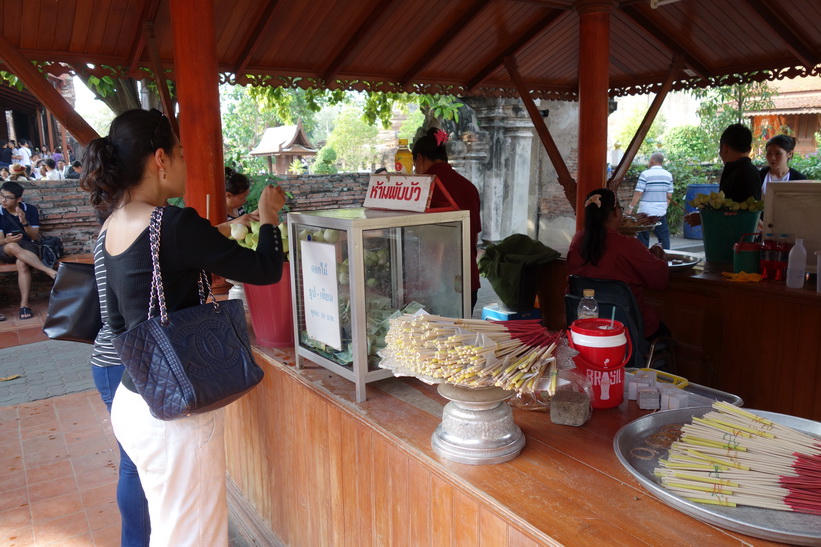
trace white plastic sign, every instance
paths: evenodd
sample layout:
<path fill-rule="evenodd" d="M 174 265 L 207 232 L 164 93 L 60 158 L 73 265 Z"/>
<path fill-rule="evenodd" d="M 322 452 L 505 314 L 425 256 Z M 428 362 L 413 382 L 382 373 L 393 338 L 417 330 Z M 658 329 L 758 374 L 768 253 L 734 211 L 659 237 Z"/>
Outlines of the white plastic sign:
<path fill-rule="evenodd" d="M 419 212 L 424 212 L 429 205 L 434 177 L 433 175 L 390 175 L 380 174 L 378 175 L 371 175 L 369 185 L 364 203 L 364 207 Z"/>
<path fill-rule="evenodd" d="M 341 335 L 338 315 L 339 311 L 337 285 L 335 245 L 310 241 L 300 241 L 302 261 L 301 265 L 303 281 L 303 299 L 305 307 L 305 317 L 307 333 L 312 338 L 331 347 L 341 351 Z"/>

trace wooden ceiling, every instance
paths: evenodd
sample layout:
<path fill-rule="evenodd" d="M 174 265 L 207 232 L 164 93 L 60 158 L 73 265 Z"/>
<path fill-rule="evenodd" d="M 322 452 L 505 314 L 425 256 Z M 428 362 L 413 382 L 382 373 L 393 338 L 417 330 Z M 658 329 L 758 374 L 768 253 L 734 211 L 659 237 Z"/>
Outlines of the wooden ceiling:
<path fill-rule="evenodd" d="M 579 18 L 570 0 L 214 0 L 220 81 L 272 85 L 495 96 L 518 96 L 504 65 L 504 58 L 513 54 L 525 83 L 535 98 L 576 99 L 579 67 Z M 678 71 L 673 90 L 738 82 L 819 74 L 821 55 L 821 0 L 681 0 L 651 9 L 650 0 L 612 0 L 609 78 L 612 96 L 655 91 L 674 64 Z M 162 64 L 173 80 L 174 55 L 168 0 L 3 0 L 3 14 L 17 13 L 17 24 L 3 24 L 5 39 L 30 61 L 93 65 L 97 75 L 150 75 L 149 34 L 153 30 Z M 51 73 L 65 72 L 66 68 L 56 64 L 45 67 Z"/>

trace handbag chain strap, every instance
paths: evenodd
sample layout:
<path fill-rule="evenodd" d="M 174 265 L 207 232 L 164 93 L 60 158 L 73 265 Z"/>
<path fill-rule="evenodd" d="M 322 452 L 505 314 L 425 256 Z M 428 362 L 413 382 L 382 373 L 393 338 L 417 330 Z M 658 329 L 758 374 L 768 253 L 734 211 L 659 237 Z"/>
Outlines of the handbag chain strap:
<path fill-rule="evenodd" d="M 152 280 L 149 303 L 148 320 L 154 316 L 155 307 L 158 307 L 162 326 L 167 326 L 169 322 L 160 266 L 159 259 L 161 224 L 165 207 L 156 207 L 152 213 L 149 225 L 149 236 L 152 265 Z M 198 290 L 200 305 L 205 304 L 210 297 L 217 314 L 220 310 L 219 304 L 213 294 L 209 280 L 205 271 L 200 269 L 198 277 Z"/>

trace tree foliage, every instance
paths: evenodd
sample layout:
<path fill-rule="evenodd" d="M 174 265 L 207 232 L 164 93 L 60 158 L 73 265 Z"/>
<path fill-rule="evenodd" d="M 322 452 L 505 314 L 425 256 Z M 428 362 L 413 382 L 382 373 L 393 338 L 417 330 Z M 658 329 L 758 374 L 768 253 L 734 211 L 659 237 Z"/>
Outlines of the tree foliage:
<path fill-rule="evenodd" d="M 337 159 L 337 155 L 334 149 L 330 146 L 325 146 L 319 150 L 317 154 L 316 159 L 312 167 L 312 172 L 316 174 L 336 174 L 338 171 L 335 165 Z"/>
<path fill-rule="evenodd" d="M 333 148 L 337 155 L 337 166 L 344 171 L 356 171 L 370 169 L 376 162 L 378 154 L 375 144 L 375 140 L 379 130 L 373 125 L 368 124 L 361 116 L 361 110 L 353 105 L 348 105 L 342 109 L 335 126 L 329 138 L 326 146 Z"/>
<path fill-rule="evenodd" d="M 748 123 L 747 112 L 767 109 L 773 106 L 772 98 L 777 92 L 766 82 L 752 83 L 693 90 L 693 95 L 701 100 L 697 113 L 709 140 L 715 143 L 716 154 L 721 134 L 727 126 L 736 123 Z"/>

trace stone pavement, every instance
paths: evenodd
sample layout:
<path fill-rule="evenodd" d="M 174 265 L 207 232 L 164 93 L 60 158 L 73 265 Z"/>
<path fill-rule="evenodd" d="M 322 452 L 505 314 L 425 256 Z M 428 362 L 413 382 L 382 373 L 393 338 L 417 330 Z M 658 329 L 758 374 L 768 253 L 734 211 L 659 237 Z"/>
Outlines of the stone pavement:
<path fill-rule="evenodd" d="M 92 345 L 70 342 L 49 340 L 0 350 L 0 379 L 19 374 L 20 378 L 0 382 L 0 407 L 29 402 L 84 391 L 95 388 L 88 361 L 92 350 Z"/>

